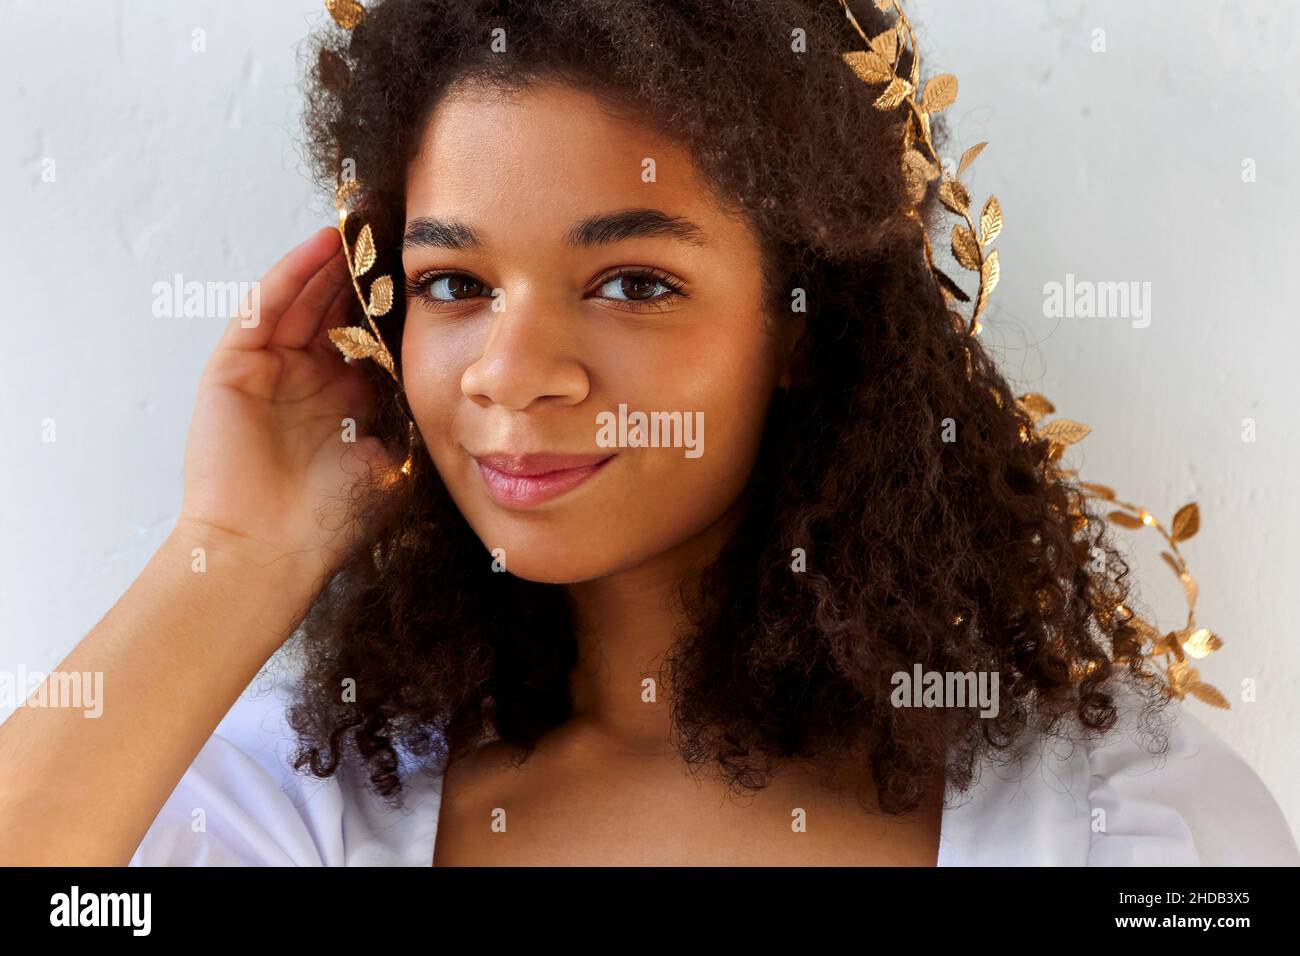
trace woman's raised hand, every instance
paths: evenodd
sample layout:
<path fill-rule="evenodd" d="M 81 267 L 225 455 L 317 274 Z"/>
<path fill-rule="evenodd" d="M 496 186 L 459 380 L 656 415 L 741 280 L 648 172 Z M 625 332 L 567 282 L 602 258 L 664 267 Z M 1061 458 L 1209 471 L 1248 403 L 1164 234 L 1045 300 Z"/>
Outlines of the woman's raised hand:
<path fill-rule="evenodd" d="M 370 469 L 393 469 L 401 464 L 377 439 L 366 434 L 373 411 L 373 399 L 363 373 L 346 363 L 326 334 L 328 329 L 346 324 L 348 311 L 356 300 L 337 229 L 323 228 L 286 255 L 261 279 L 259 307 L 233 317 L 204 369 L 187 438 L 184 463 L 184 498 L 177 529 L 219 535 L 224 543 L 268 559 L 287 554 L 323 561 L 323 569 L 333 568 L 349 540 L 348 490 Z M 356 423 L 348 433 L 345 419 Z"/>

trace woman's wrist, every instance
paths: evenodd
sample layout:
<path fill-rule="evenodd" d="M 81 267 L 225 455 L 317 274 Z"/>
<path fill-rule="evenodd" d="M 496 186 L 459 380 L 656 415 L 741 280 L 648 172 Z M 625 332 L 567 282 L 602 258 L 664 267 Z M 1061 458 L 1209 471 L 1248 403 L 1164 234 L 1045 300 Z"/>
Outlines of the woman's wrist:
<path fill-rule="evenodd" d="M 278 631 L 284 628 L 286 637 L 328 578 L 328 570 L 321 555 L 315 551 L 295 550 L 195 520 L 180 519 L 159 550 L 159 557 L 172 570 L 194 575 L 194 581 L 203 581 L 209 599 L 201 604 L 218 614 L 235 616 L 254 609 L 268 640 L 275 642 Z"/>

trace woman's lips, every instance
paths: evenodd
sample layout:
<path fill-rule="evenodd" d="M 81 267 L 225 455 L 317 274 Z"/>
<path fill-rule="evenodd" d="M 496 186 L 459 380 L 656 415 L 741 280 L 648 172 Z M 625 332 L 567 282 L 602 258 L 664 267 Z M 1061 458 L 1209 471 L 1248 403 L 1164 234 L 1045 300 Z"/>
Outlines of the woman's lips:
<path fill-rule="evenodd" d="M 534 455 L 496 455 L 474 456 L 488 491 L 497 503 L 504 506 L 523 507 L 533 506 L 560 496 L 585 481 L 603 467 L 615 455 L 611 453 L 606 455 L 587 455 L 583 456 L 540 454 Z"/>

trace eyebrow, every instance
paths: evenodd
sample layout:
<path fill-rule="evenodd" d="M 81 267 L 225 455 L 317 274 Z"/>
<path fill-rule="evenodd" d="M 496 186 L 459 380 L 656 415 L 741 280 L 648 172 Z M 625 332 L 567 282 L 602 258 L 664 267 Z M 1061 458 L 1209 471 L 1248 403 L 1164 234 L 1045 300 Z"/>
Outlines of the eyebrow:
<path fill-rule="evenodd" d="M 574 225 L 564 236 L 566 243 L 573 247 L 592 247 L 611 244 L 636 238 L 669 238 L 701 246 L 706 244 L 703 229 L 684 217 L 670 216 L 658 210 L 645 208 L 634 208 L 611 213 L 593 215 Z M 426 247 L 461 251 L 484 245 L 482 235 L 469 224 L 428 217 L 418 217 L 407 223 L 403 240 L 403 250 Z"/>

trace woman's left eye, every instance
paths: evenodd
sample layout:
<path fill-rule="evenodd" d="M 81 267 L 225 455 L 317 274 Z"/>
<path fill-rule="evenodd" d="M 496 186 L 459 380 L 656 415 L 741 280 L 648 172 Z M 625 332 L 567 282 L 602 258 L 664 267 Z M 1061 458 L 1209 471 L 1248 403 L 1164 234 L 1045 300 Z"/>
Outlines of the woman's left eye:
<path fill-rule="evenodd" d="M 600 287 L 600 295 L 613 301 L 634 305 L 642 303 L 660 305 L 670 301 L 683 294 L 683 289 L 672 277 L 652 271 L 627 271 L 607 279 Z"/>

